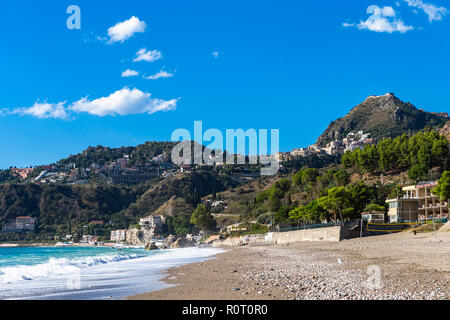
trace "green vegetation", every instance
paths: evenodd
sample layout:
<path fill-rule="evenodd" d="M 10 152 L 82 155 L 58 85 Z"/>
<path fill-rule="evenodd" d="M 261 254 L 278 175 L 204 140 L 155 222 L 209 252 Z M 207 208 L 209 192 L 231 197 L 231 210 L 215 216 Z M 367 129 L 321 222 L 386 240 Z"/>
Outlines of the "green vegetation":
<path fill-rule="evenodd" d="M 190 219 L 190 222 L 195 225 L 200 229 L 205 232 L 214 230 L 216 227 L 216 222 L 213 216 L 211 215 L 210 210 L 205 204 L 199 204 L 196 209 L 192 215 Z"/>
<path fill-rule="evenodd" d="M 443 170 L 447 170 L 449 159 L 448 141 L 445 137 L 432 130 L 431 131 L 419 133 L 410 138 L 406 135 L 399 136 L 394 139 L 385 139 L 374 145 L 366 145 L 362 150 L 358 149 L 351 152 L 349 151 L 344 154 L 341 159 L 342 164 L 348 169 L 350 168 L 361 173 L 371 173 L 395 171 L 404 171 L 410 168 L 409 173 L 410 178 L 414 180 L 421 179 L 433 167 L 439 167 Z"/>
<path fill-rule="evenodd" d="M 166 228 L 167 228 L 165 233 L 170 234 L 174 234 L 178 236 L 180 236 L 193 233 L 195 229 L 195 227 L 190 221 L 191 215 L 189 214 L 183 213 L 179 213 L 172 216 L 170 216 L 166 217 Z"/>
<path fill-rule="evenodd" d="M 442 201 L 447 201 L 450 197 L 450 171 L 446 171 L 442 174 L 441 178 L 438 181 L 438 186 L 435 187 L 432 192 L 440 197 Z M 449 206 L 450 208 L 450 204 L 449 202 Z"/>
<path fill-rule="evenodd" d="M 173 147 L 177 143 L 173 142 L 145 142 L 147 143 L 133 147 L 128 147 L 112 148 L 100 146 L 94 147 L 89 147 L 81 153 L 69 157 L 58 162 L 58 165 L 62 166 L 74 163 L 77 168 L 86 168 L 90 166 L 94 163 L 98 165 L 103 165 L 121 158 L 125 155 L 129 155 L 130 157 L 129 166 L 144 166 L 146 162 L 150 160 L 157 155 L 164 154 L 170 157 L 170 153 Z"/>

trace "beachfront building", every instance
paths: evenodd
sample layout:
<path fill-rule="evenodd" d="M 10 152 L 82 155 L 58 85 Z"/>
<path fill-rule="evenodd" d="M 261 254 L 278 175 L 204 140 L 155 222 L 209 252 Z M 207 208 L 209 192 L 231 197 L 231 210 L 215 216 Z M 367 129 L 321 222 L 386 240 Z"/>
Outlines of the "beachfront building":
<path fill-rule="evenodd" d="M 118 229 L 120 230 L 115 230 L 111 231 L 110 238 L 110 240 L 115 242 L 126 241 L 126 237 L 127 229 Z"/>
<path fill-rule="evenodd" d="M 449 213 L 448 200 L 442 201 L 440 200 L 439 196 L 431 194 L 431 190 L 438 185 L 436 180 L 432 182 L 423 182 L 419 183 L 416 187 L 416 196 L 418 200 L 419 215 L 419 219 L 423 220 L 443 218 L 448 218 Z"/>
<path fill-rule="evenodd" d="M 439 197 L 431 193 L 431 191 L 437 185 L 437 181 L 432 182 L 422 182 L 416 185 L 408 186 L 402 188 L 404 195 L 399 198 L 387 199 L 386 201 L 389 205 L 389 209 L 388 214 L 390 223 L 408 222 L 412 221 L 438 219 L 441 218 L 448 218 L 449 213 L 448 200 L 442 202 Z"/>
<path fill-rule="evenodd" d="M 164 216 L 160 215 L 153 215 L 143 218 L 141 218 L 139 224 L 140 226 L 145 227 L 152 229 L 156 232 L 161 230 L 162 226 L 162 225 L 165 221 L 165 220 Z"/>

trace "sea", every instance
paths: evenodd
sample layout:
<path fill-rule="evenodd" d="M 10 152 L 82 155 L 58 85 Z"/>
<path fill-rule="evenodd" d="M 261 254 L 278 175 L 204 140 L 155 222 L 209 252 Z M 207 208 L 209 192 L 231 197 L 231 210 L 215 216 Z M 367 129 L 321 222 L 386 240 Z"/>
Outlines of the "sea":
<path fill-rule="evenodd" d="M 216 248 L 188 248 L 170 249 L 149 251 L 138 247 L 126 247 L 122 248 L 98 247 L 0 247 L 0 299 L 74 300 L 95 300 L 122 299 L 132 295 L 166 288 L 172 286 L 162 281 L 166 270 L 172 267 L 207 260 L 224 250 Z"/>

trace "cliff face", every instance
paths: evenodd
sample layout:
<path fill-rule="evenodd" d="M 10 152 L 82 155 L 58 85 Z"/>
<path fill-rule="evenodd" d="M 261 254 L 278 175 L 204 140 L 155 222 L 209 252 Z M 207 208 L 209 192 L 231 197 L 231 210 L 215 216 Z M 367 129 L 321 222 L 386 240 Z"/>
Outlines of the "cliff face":
<path fill-rule="evenodd" d="M 145 246 L 150 243 L 152 238 L 154 234 L 152 229 L 142 229 L 132 228 L 127 231 L 126 238 L 126 242 L 131 245 L 140 246 Z"/>
<path fill-rule="evenodd" d="M 448 121 L 445 126 L 441 129 L 440 133 L 446 137 L 449 142 L 450 142 L 450 121 Z"/>
<path fill-rule="evenodd" d="M 443 116 L 418 109 L 412 104 L 403 102 L 392 93 L 389 93 L 381 96 L 370 96 L 363 102 L 355 107 L 346 115 L 331 123 L 321 136 L 317 139 L 317 144 L 322 146 L 331 141 L 344 138 L 350 132 L 362 130 L 366 133 L 371 133 L 371 137 L 379 139 L 389 137 L 394 137 L 410 131 L 413 133 L 428 126 L 443 126 L 448 119 Z"/>

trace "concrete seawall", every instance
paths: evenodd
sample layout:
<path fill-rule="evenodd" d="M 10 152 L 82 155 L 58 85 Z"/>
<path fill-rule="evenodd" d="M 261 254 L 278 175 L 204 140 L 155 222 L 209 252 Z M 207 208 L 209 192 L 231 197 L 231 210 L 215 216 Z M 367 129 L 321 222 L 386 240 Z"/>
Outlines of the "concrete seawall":
<path fill-rule="evenodd" d="M 331 227 L 327 227 L 314 229 L 299 230 L 284 232 L 279 232 L 273 233 L 272 239 L 272 243 L 282 244 L 286 243 L 290 243 L 304 241 L 333 241 L 337 242 L 342 240 L 341 230 L 341 226 L 335 226 Z"/>
<path fill-rule="evenodd" d="M 342 228 L 339 226 L 335 226 L 331 227 L 328 227 L 312 229 L 299 230 L 284 232 L 271 232 L 263 235 L 245 236 L 230 238 L 223 240 L 215 240 L 211 245 L 216 247 L 223 246 L 235 246 L 244 243 L 259 243 L 282 244 L 306 241 L 324 241 L 337 242 L 346 238 L 348 234 L 347 228 Z"/>

